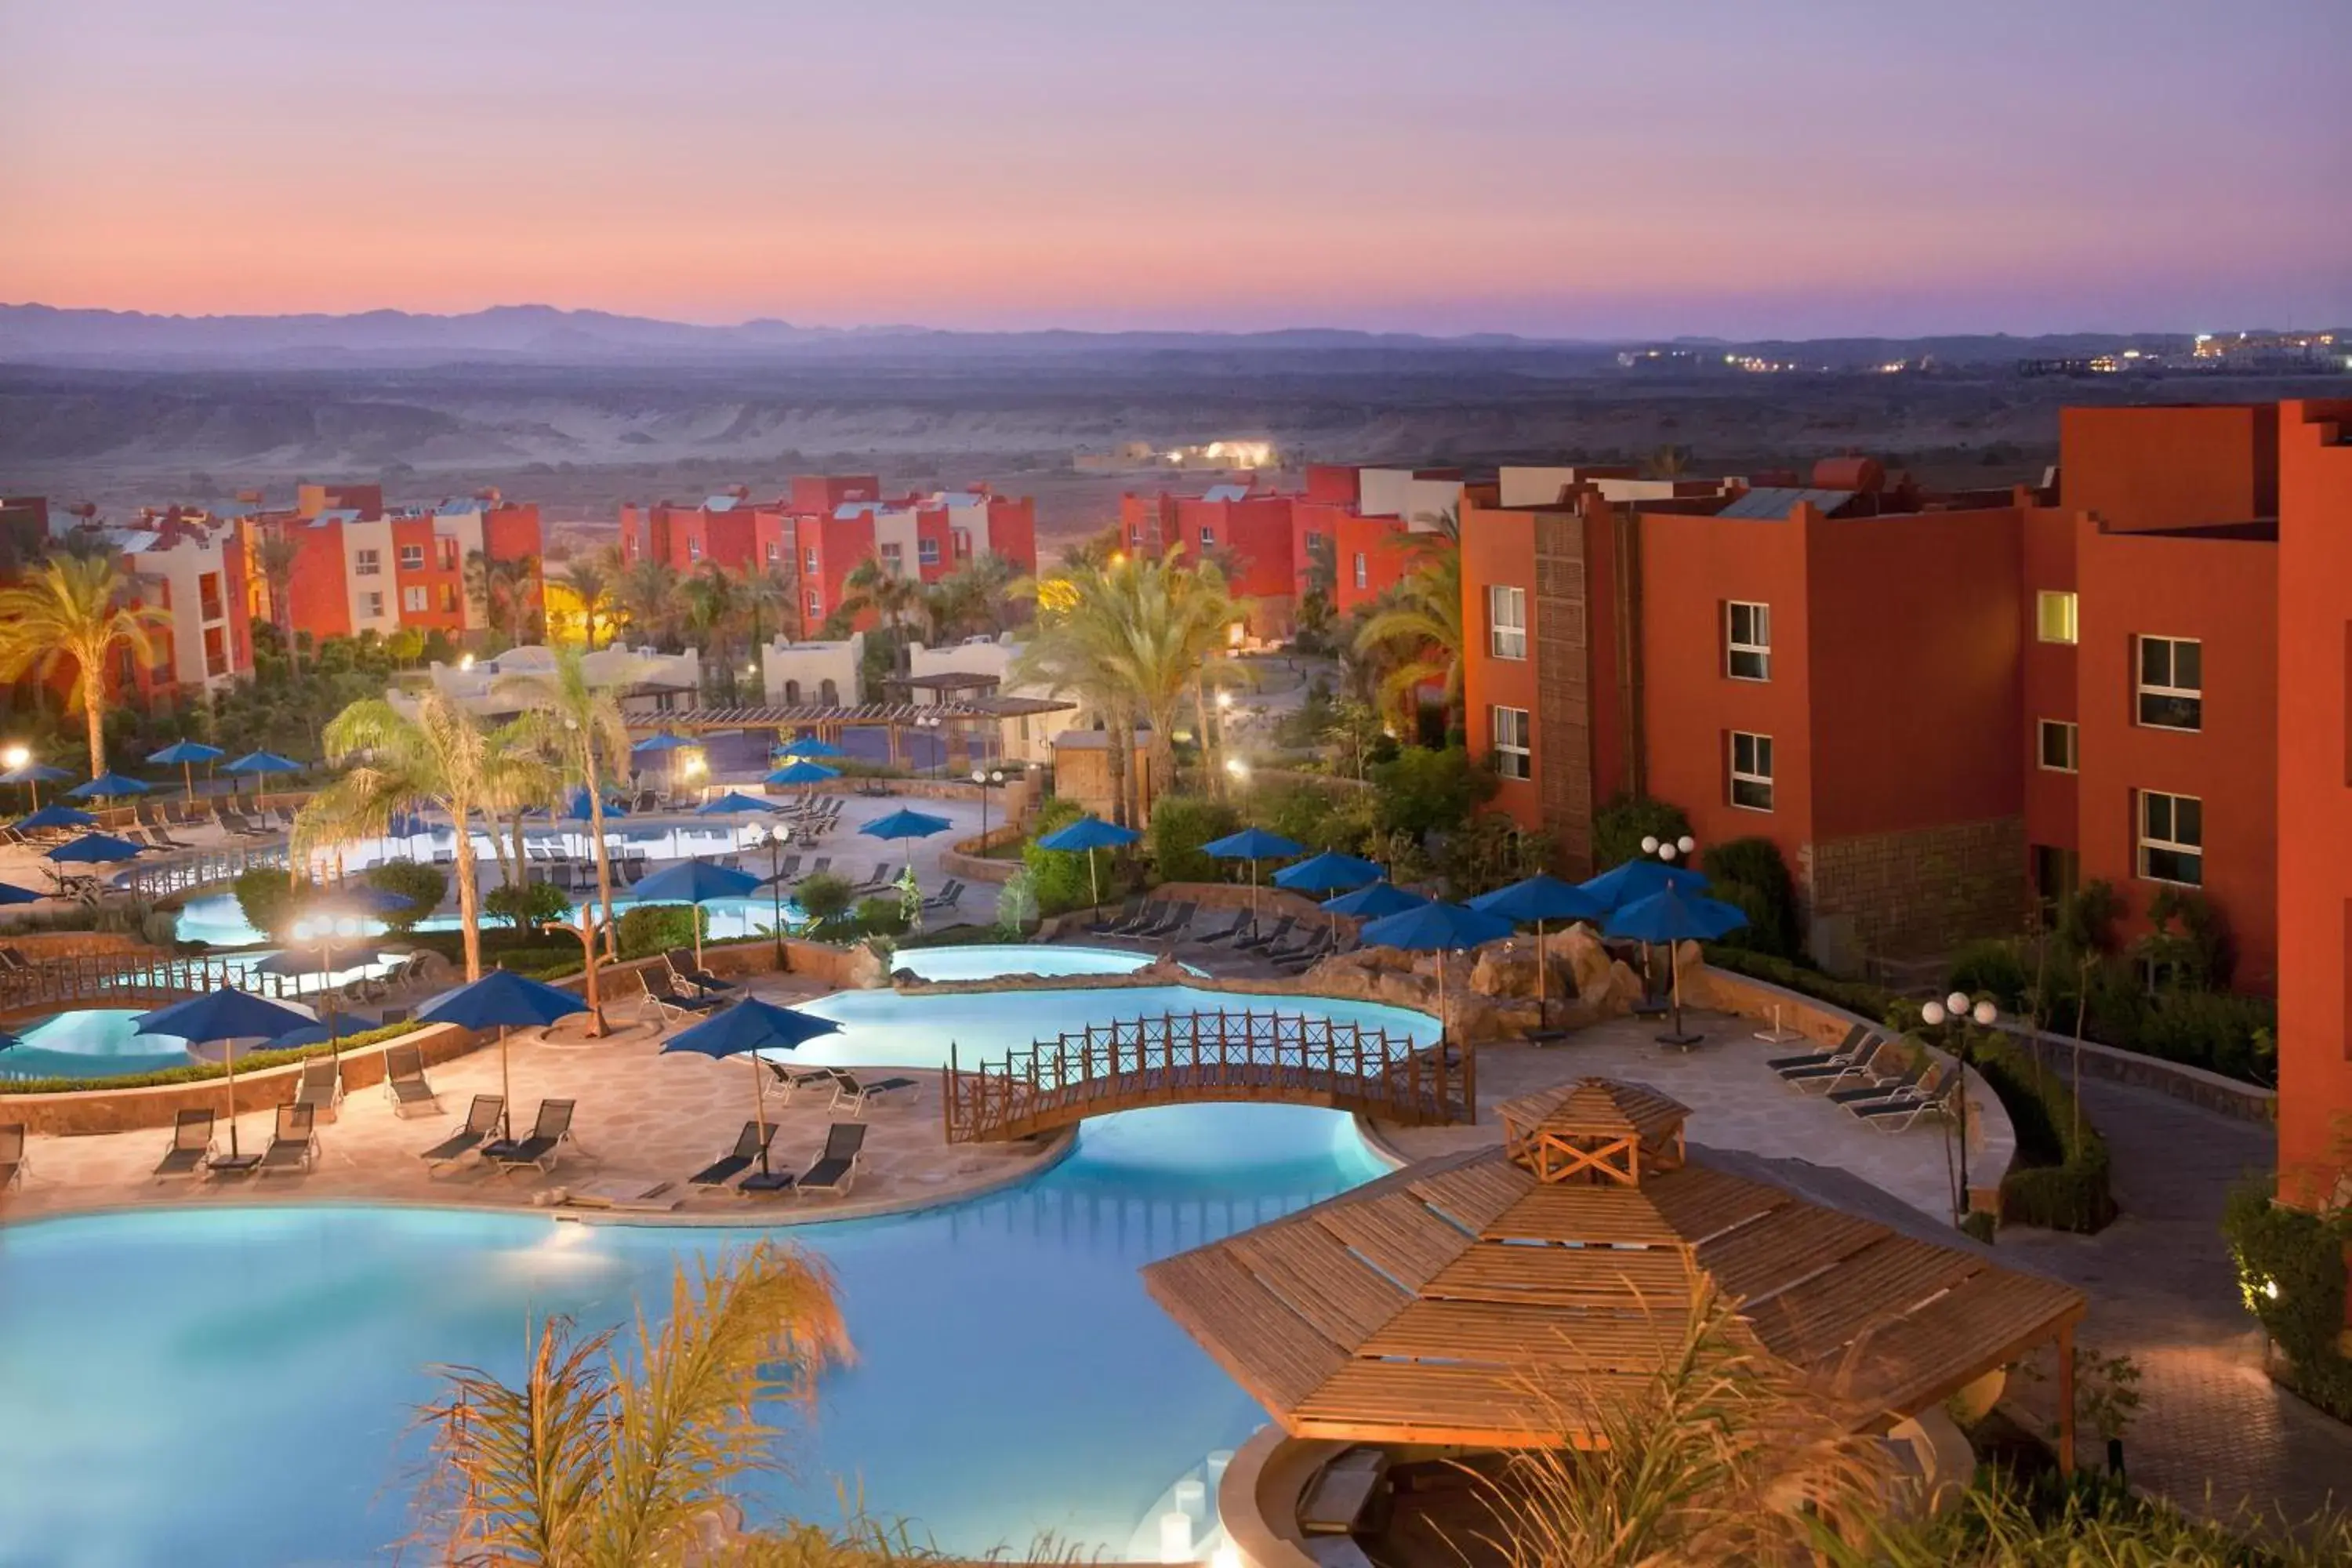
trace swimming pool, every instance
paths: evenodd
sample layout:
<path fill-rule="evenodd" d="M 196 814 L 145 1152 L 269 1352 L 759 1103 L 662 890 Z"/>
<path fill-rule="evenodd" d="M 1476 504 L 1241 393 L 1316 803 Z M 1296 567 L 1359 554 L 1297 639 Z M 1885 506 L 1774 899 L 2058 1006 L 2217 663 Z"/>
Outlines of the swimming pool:
<path fill-rule="evenodd" d="M 591 1331 L 627 1321 L 638 1300 L 664 1289 L 674 1264 L 745 1240 L 751 1233 L 560 1225 L 534 1216 L 364 1207 L 303 1206 L 128 1214 L 0 1227 L 0 1403 L 39 1417 L 0 1419 L 0 1563 L 215 1565 L 370 1561 L 409 1529 L 414 1408 L 435 1392 L 426 1366 L 460 1363 L 517 1376 L 527 1319 L 567 1311 Z M 820 1252 L 836 1272 L 859 1361 L 828 1379 L 793 1457 L 796 1477 L 762 1480 L 754 1505 L 830 1521 L 844 1486 L 883 1518 L 903 1518 L 950 1551 L 1024 1550 L 1043 1529 L 1086 1553 L 1124 1559 L 1167 1487 L 1262 1424 L 1262 1411 L 1147 1298 L 1136 1271 L 1145 1263 L 1275 1217 L 1379 1173 L 1346 1117 L 1303 1108 L 1236 1104 L 1142 1111 L 1087 1123 L 1071 1157 L 1024 1185 L 916 1215 L 800 1227 L 786 1236 Z"/>
<path fill-rule="evenodd" d="M 99 1078 L 131 1075 L 187 1065 L 192 1059 L 185 1040 L 175 1037 L 136 1034 L 132 1026 L 144 1009 L 100 1008 L 67 1011 L 15 1030 L 21 1043 L 16 1047 L 0 1053 L 0 1079 Z"/>
<path fill-rule="evenodd" d="M 906 970 L 927 981 L 974 981 L 1024 973 L 1050 977 L 1128 973 L 1150 964 L 1156 955 L 1150 952 L 1060 945 L 975 944 L 961 946 L 898 949 L 891 960 L 892 971 Z"/>
<path fill-rule="evenodd" d="M 205 942 L 215 947 L 241 947 L 268 940 L 247 922 L 233 893 L 211 893 L 187 899 L 178 916 L 174 932 L 181 942 Z M 708 934 L 713 941 L 756 935 L 773 925 L 778 915 L 772 897 L 714 900 L 702 906 L 708 916 Z M 462 925 L 455 911 L 431 916 L 419 922 L 417 930 L 457 931 Z M 797 905 L 787 897 L 782 910 L 787 922 L 797 922 L 803 918 Z M 358 929 L 371 935 L 382 935 L 385 929 L 379 921 L 359 921 Z M 635 900 L 625 894 L 614 897 L 615 910 L 625 910 Z M 499 928 L 504 923 L 493 919 L 484 921 L 485 927 Z M 575 921 L 583 904 L 573 908 Z"/>

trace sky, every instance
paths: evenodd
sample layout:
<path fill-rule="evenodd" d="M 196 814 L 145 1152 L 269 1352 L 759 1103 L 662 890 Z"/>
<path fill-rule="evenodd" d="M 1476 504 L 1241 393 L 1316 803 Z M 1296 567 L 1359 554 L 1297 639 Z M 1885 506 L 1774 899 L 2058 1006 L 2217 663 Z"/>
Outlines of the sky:
<path fill-rule="evenodd" d="M 194 314 L 405 310 L 445 313 L 531 301 L 707 322 L 1240 330 L 1306 326 L 1589 337 L 2231 329 L 2352 322 L 2352 4 L 2336 0 L 0 0 L 0 300 Z"/>

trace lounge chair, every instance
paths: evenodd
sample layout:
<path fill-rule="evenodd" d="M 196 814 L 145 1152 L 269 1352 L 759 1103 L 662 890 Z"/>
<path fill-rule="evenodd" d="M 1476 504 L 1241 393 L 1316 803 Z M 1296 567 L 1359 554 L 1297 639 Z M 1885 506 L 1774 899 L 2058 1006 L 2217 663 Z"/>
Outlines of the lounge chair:
<path fill-rule="evenodd" d="M 877 861 L 874 871 L 864 879 L 852 884 L 853 891 L 866 892 L 885 885 L 891 879 L 891 868 L 887 860 Z"/>
<path fill-rule="evenodd" d="M 1300 973 L 1329 955 L 1337 947 L 1332 934 L 1328 930 L 1318 933 L 1309 942 L 1282 952 L 1260 954 L 1279 968 L 1289 973 Z"/>
<path fill-rule="evenodd" d="M 443 1167 L 457 1163 L 466 1156 L 478 1152 L 499 1131 L 504 1110 L 504 1097 L 494 1094 L 478 1094 L 474 1097 L 466 1121 L 458 1131 L 419 1154 L 435 1174 Z"/>
<path fill-rule="evenodd" d="M 861 1117 L 873 1101 L 896 1093 L 919 1091 L 919 1079 L 901 1076 L 868 1082 L 859 1079 L 853 1072 L 837 1069 L 835 1073 L 835 1089 L 832 1109 L 838 1111 L 846 1104 L 851 1117 Z"/>
<path fill-rule="evenodd" d="M 706 1188 L 722 1187 L 761 1160 L 776 1130 L 757 1121 L 747 1121 L 742 1126 L 736 1144 L 730 1152 L 694 1173 L 688 1180 L 692 1185 Z"/>
<path fill-rule="evenodd" d="M 1087 928 L 1091 934 L 1104 935 L 1116 933 L 1139 918 L 1145 903 L 1144 899 L 1139 896 L 1129 898 L 1119 911 L 1110 916 L 1090 922 Z"/>
<path fill-rule="evenodd" d="M 1276 944 L 1293 930 L 1297 923 L 1296 917 L 1284 916 L 1278 919 L 1274 925 L 1248 936 L 1235 939 L 1234 944 L 1236 951 L 1260 952 Z"/>
<path fill-rule="evenodd" d="M 1923 1115 L 1948 1115 L 1951 1098 L 1961 1090 L 1957 1075 L 1946 1075 L 1940 1065 L 1918 1087 L 1896 1092 L 1882 1099 L 1851 1104 L 1846 1109 L 1874 1129 L 1889 1131 L 1906 1130 Z"/>
<path fill-rule="evenodd" d="M 1916 1089 L 1930 1070 L 1925 1052 L 1916 1054 L 1907 1068 L 1900 1072 L 1878 1077 L 1871 1084 L 1830 1091 L 1826 1098 L 1832 1102 L 1850 1107 L 1882 1100 Z"/>
<path fill-rule="evenodd" d="M 1188 927 L 1199 909 L 1195 902 L 1184 901 L 1170 906 L 1161 920 L 1155 924 L 1129 933 L 1133 937 L 1145 940 L 1160 940 L 1176 936 Z"/>
<path fill-rule="evenodd" d="M 406 1116 L 420 1109 L 439 1112 L 438 1101 L 425 1077 L 420 1048 L 414 1044 L 394 1044 L 386 1047 L 383 1058 L 385 1069 L 384 1087 L 397 1116 Z"/>
<path fill-rule="evenodd" d="M 1316 950 L 1318 944 L 1328 942 L 1330 933 L 1328 925 L 1318 925 L 1299 931 L 1297 940 L 1286 945 L 1270 945 L 1257 950 L 1260 957 L 1269 962 L 1279 963 L 1292 961 L 1303 954 Z"/>
<path fill-rule="evenodd" d="M 816 875 L 829 873 L 832 866 L 832 858 L 828 856 L 819 856 L 813 860 L 805 875 L 812 877 Z"/>
<path fill-rule="evenodd" d="M 1874 1066 L 1883 1053 L 1892 1048 L 1884 1037 L 1873 1034 L 1868 1036 L 1847 1056 L 1816 1064 L 1779 1069 L 1782 1080 L 1802 1090 L 1839 1089 L 1853 1079 L 1871 1079 Z"/>
<path fill-rule="evenodd" d="M 815 1193 L 844 1197 L 850 1192 L 862 1158 L 862 1146 L 867 1129 L 863 1123 L 835 1123 L 829 1129 L 826 1143 L 820 1158 L 796 1178 L 793 1188 L 800 1195 Z"/>
<path fill-rule="evenodd" d="M 1223 926 L 1192 933 L 1191 941 L 1203 944 L 1214 944 L 1248 934 L 1253 922 L 1251 914 L 1246 910 L 1235 910 L 1234 917 Z"/>
<path fill-rule="evenodd" d="M 966 883 L 951 879 L 939 893 L 921 900 L 920 909 L 929 912 L 948 912 L 957 909 L 966 889 Z"/>
<path fill-rule="evenodd" d="M 299 1101 L 278 1106 L 271 1141 L 260 1158 L 257 1170 L 260 1174 L 308 1172 L 316 1155 L 315 1106 Z"/>
<path fill-rule="evenodd" d="M 152 1173 L 153 1179 L 191 1178 L 203 1173 L 214 1152 L 214 1129 L 216 1114 L 209 1109 L 182 1110 L 176 1113 L 172 1140 L 165 1154 Z"/>
<path fill-rule="evenodd" d="M 1871 1032 L 1867 1025 L 1856 1024 L 1850 1027 L 1842 1042 L 1834 1048 L 1768 1059 L 1767 1066 L 1778 1072 L 1797 1068 L 1814 1067 L 1849 1058 Z"/>
<path fill-rule="evenodd" d="M 688 994 L 677 989 L 667 966 L 649 965 L 635 972 L 647 999 L 652 1003 L 664 1021 L 673 1023 L 704 1016 L 717 1009 L 721 1004 L 718 998 Z"/>
<path fill-rule="evenodd" d="M 833 1089 L 837 1082 L 835 1070 L 830 1067 L 796 1068 L 762 1057 L 763 1061 L 778 1084 L 780 1098 L 788 1104 L 795 1094 L 804 1089 Z"/>
<path fill-rule="evenodd" d="M 689 949 L 671 949 L 665 952 L 664 961 L 675 981 L 692 989 L 697 994 L 704 997 L 729 993 L 740 989 L 739 984 L 722 979 L 698 965 Z"/>
<path fill-rule="evenodd" d="M 576 1102 L 569 1099 L 548 1099 L 541 1102 L 531 1134 L 525 1139 L 501 1141 L 485 1145 L 482 1157 L 505 1174 L 530 1168 L 548 1173 L 561 1159 L 562 1144 L 571 1143 L 577 1148 L 570 1131 Z"/>
<path fill-rule="evenodd" d="M 26 1152 L 26 1127 L 22 1123 L 0 1123 L 0 1191 L 20 1182 L 28 1163 Z"/>
<path fill-rule="evenodd" d="M 333 1055 L 311 1057 L 304 1061 L 294 1103 L 308 1108 L 320 1119 L 332 1121 L 342 1096 L 342 1086 L 339 1061 Z"/>

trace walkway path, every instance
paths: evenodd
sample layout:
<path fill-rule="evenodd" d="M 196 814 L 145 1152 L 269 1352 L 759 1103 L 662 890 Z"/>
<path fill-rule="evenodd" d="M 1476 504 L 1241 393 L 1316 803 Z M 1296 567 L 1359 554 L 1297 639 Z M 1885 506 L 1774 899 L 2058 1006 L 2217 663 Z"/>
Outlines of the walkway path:
<path fill-rule="evenodd" d="M 2141 1368 L 2142 1413 L 2126 1438 L 2126 1460 L 2134 1481 L 2186 1505 L 2228 1515 L 2242 1504 L 2306 1518 L 2333 1493 L 2339 1501 L 2352 1500 L 2352 1430 L 2276 1388 L 2263 1372 L 2263 1340 L 2256 1321 L 2243 1307 L 2219 1226 L 2227 1192 L 2245 1173 L 2273 1168 L 2275 1141 L 2270 1129 L 2230 1119 L 2151 1090 L 2086 1079 L 2084 1106 L 2110 1147 L 2122 1219 L 2094 1237 L 2014 1227 L 2001 1232 L 1999 1251 L 2084 1289 L 2093 1298 L 2083 1342 L 2103 1353 L 2127 1353 Z M 2085 1463 L 2097 1440 L 2086 1433 Z"/>

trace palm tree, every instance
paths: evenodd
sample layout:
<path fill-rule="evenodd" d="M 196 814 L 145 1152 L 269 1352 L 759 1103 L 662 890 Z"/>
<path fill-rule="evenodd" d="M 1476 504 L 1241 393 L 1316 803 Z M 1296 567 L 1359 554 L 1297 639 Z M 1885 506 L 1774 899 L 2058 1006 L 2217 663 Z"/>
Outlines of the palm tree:
<path fill-rule="evenodd" d="M 783 565 L 754 565 L 745 570 L 737 584 L 737 597 L 749 622 L 748 641 L 753 652 L 762 658 L 771 624 L 775 631 L 782 634 L 799 602 L 798 582 L 791 570 Z"/>
<path fill-rule="evenodd" d="M 575 650 L 560 650 L 550 674 L 502 676 L 493 686 L 499 699 L 514 701 L 523 710 L 522 722 L 541 731 L 550 752 L 561 759 L 567 783 L 587 791 L 592 840 L 607 958 L 617 959 L 611 864 L 605 839 L 603 791 L 605 781 L 618 778 L 630 755 L 631 742 L 618 696 L 619 684 L 598 685 L 587 679 L 583 656 Z M 584 990 L 593 1012 L 598 1005 L 596 958 L 593 942 L 586 942 Z"/>
<path fill-rule="evenodd" d="M 1226 642 L 1230 626 L 1246 613 L 1228 591 L 1223 573 L 1213 563 L 1187 565 L 1181 555 L 1156 559 L 1129 558 L 1105 574 L 1105 584 L 1113 594 L 1122 639 L 1110 659 L 1110 671 L 1126 684 L 1150 727 L 1150 763 L 1157 788 L 1172 788 L 1175 775 L 1173 734 L 1178 717 L 1188 698 L 1195 710 L 1196 733 L 1207 736 L 1205 688 L 1213 672 L 1221 680 L 1228 671 L 1213 657 Z"/>
<path fill-rule="evenodd" d="M 876 614 L 891 638 L 895 659 L 902 659 L 904 649 L 900 632 L 906 618 L 922 604 L 922 584 L 901 575 L 875 553 L 857 563 L 844 579 L 845 596 L 831 618 L 845 626 L 864 613 Z"/>
<path fill-rule="evenodd" d="M 599 554 L 573 556 L 557 580 L 579 600 L 583 615 L 585 646 L 590 652 L 595 649 L 599 621 L 608 617 L 614 584 Z"/>
<path fill-rule="evenodd" d="M 631 563 L 618 575 L 615 598 L 629 626 L 643 640 L 667 650 L 675 644 L 679 605 L 679 575 L 666 561 L 645 559 Z"/>
<path fill-rule="evenodd" d="M 540 567 L 536 555 L 496 559 L 478 548 L 468 554 L 465 569 L 467 594 L 488 622 L 504 617 L 509 644 L 520 647 L 524 642 L 527 619 L 534 600 Z"/>
<path fill-rule="evenodd" d="M 669 1310 L 638 1315 L 632 1368 L 614 1352 L 614 1330 L 581 1338 L 568 1318 L 541 1323 L 523 1381 L 513 1386 L 478 1368 L 440 1368 L 445 1393 L 420 1418 L 434 1438 L 425 1513 L 447 1537 L 442 1558 L 453 1563 L 625 1568 L 648 1563 L 783 1561 L 774 1539 L 738 1542 L 741 1553 L 710 1557 L 701 1534 L 746 1475 L 777 1467 L 770 1453 L 781 1434 L 755 1413 L 767 1400 L 810 1400 L 823 1373 L 853 1356 L 831 1274 L 813 1254 L 764 1242 L 690 1274 L 682 1264 L 674 1277 Z"/>
<path fill-rule="evenodd" d="M 483 778 L 483 805 L 491 823 L 491 839 L 506 885 L 520 890 L 529 884 L 529 862 L 526 850 L 525 817 L 532 809 L 560 809 L 562 779 L 557 753 L 551 750 L 541 731 L 519 719 L 494 730 L 486 739 L 487 760 Z M 510 853 L 500 847 L 497 827 L 500 813 L 504 815 L 509 835 Z"/>
<path fill-rule="evenodd" d="M 255 567 L 263 576 L 269 596 L 273 623 L 277 626 L 287 653 L 290 673 L 299 677 L 300 670 L 297 632 L 293 620 L 290 586 L 292 574 L 301 552 L 299 543 L 277 530 L 259 537 L 254 551 Z"/>
<path fill-rule="evenodd" d="M 68 709 L 79 706 L 85 716 L 90 776 L 105 773 L 104 720 L 109 705 L 107 668 L 118 647 L 140 646 L 172 624 L 162 607 L 131 601 L 131 585 L 109 557 L 52 556 L 25 582 L 0 590 L 0 680 L 16 681 L 31 671 L 45 677 L 70 666 L 75 675 L 67 695 Z"/>
<path fill-rule="evenodd" d="M 434 688 L 421 693 L 413 719 L 381 698 L 351 703 L 325 727 L 324 748 L 330 764 L 357 763 L 311 798 L 298 815 L 293 842 L 297 858 L 311 848 L 382 837 L 394 816 L 429 806 L 445 810 L 456 830 L 455 863 L 467 981 L 481 977 L 479 873 L 471 834 L 474 813 L 497 808 L 487 737 L 468 711 Z"/>
<path fill-rule="evenodd" d="M 1035 601 L 1038 612 L 1030 638 L 1013 657 L 1009 679 L 1075 697 L 1107 727 L 1107 755 L 1113 821 L 1127 826 L 1141 816 L 1129 780 L 1135 716 L 1135 690 L 1116 667 L 1127 649 L 1127 637 L 1111 567 L 1085 567 L 1016 584 L 1014 591 Z"/>
<path fill-rule="evenodd" d="M 1423 563 L 1396 585 L 1358 630 L 1354 647 L 1359 655 L 1383 660 L 1387 668 L 1379 689 L 1383 704 L 1409 720 L 1414 692 L 1425 683 L 1440 685 L 1450 728 L 1462 702 L 1464 670 L 1465 626 L 1462 601 L 1462 564 L 1458 544 L 1423 545 Z"/>
<path fill-rule="evenodd" d="M 738 672 L 731 658 L 732 633 L 742 607 L 738 579 L 715 562 L 705 561 L 680 586 L 686 622 L 704 653 L 706 672 L 714 660 L 724 672 L 723 688 L 731 702 L 736 695 Z"/>

